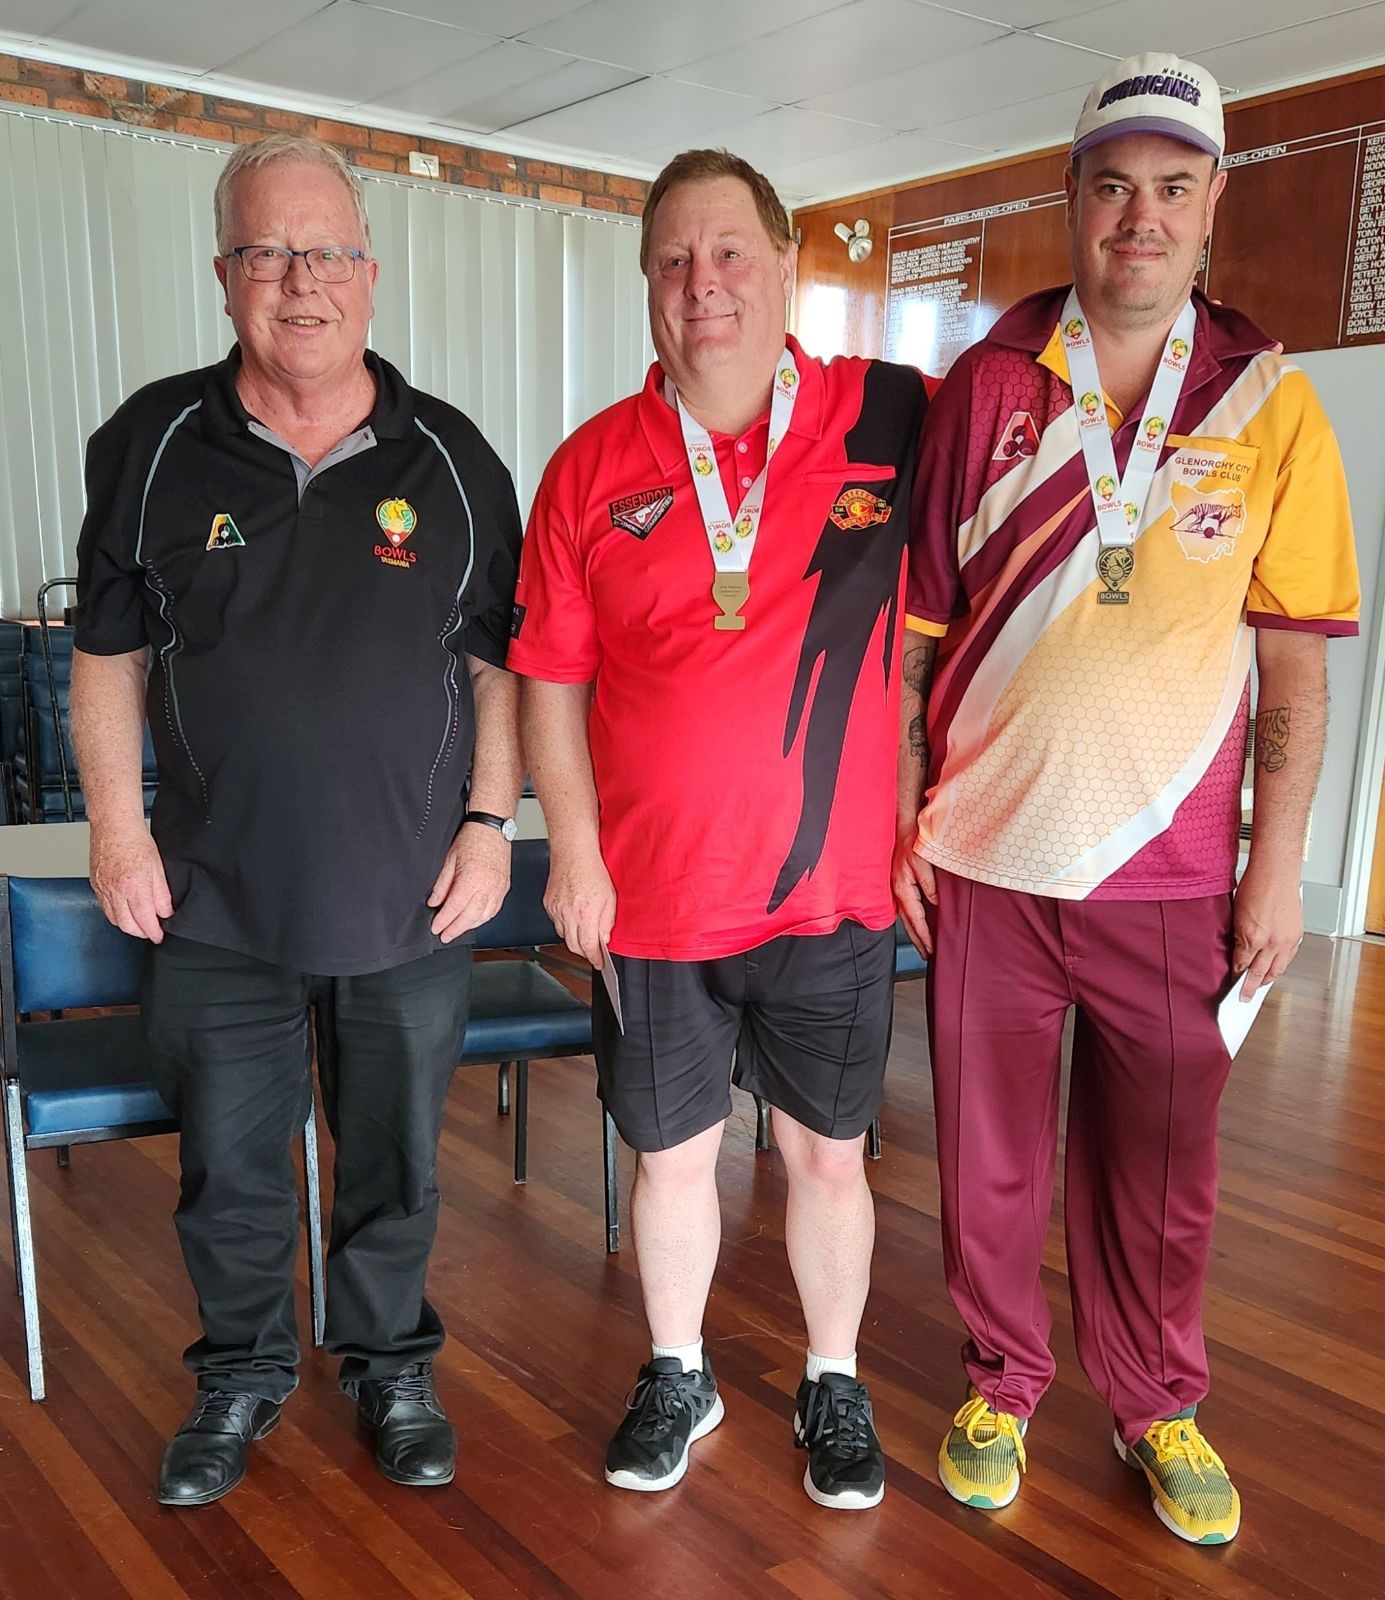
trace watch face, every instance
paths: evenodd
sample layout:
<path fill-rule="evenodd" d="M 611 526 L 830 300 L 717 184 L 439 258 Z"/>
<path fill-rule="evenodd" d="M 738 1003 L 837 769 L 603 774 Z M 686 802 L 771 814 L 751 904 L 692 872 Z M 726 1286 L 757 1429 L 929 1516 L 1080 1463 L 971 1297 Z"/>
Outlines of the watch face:
<path fill-rule="evenodd" d="M 516 821 L 512 818 L 506 818 L 500 830 L 504 839 L 509 842 L 513 842 L 517 835 L 518 830 Z"/>

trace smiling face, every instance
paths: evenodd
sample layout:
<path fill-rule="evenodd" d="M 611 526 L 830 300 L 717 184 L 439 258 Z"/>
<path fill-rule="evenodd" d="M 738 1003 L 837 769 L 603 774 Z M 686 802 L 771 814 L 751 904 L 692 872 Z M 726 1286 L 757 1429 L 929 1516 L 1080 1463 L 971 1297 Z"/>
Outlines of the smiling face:
<path fill-rule="evenodd" d="M 1068 222 L 1076 286 L 1085 311 L 1115 327 L 1142 329 L 1173 320 L 1188 297 L 1227 173 L 1213 171 L 1213 158 L 1180 141 L 1160 135 L 1139 133 L 1111 139 L 1085 151 L 1076 172 L 1067 172 Z"/>
<path fill-rule="evenodd" d="M 292 389 L 347 381 L 358 377 L 373 307 L 373 290 L 379 266 L 374 260 L 357 262 L 354 278 L 344 283 L 322 283 L 312 276 L 303 258 L 295 258 L 285 278 L 271 283 L 248 279 L 237 257 L 218 257 L 214 267 L 226 293 L 226 307 L 240 344 L 246 375 L 262 385 Z M 232 245 L 262 244 L 302 250 L 329 245 L 365 248 L 353 199 L 344 181 L 323 165 L 286 159 L 248 168 L 236 176 L 231 194 L 229 241 Z"/>
<path fill-rule="evenodd" d="M 778 249 L 760 218 L 749 186 L 736 177 L 689 180 L 670 188 L 659 203 L 651 224 L 646 267 L 651 335 L 662 366 L 680 390 L 701 388 L 730 376 L 768 385 L 784 345 L 786 304 L 791 289 L 796 248 Z"/>

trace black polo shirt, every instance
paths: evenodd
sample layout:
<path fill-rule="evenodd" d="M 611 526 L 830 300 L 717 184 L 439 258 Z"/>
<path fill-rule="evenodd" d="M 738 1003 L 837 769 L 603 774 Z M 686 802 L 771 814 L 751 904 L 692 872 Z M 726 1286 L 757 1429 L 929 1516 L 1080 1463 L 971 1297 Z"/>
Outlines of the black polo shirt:
<path fill-rule="evenodd" d="M 521 533 L 510 474 L 470 421 L 453 407 L 411 388 L 389 363 L 365 353 L 378 393 L 372 415 L 313 469 L 245 411 L 235 388 L 238 348 L 223 363 L 151 384 L 132 396 L 88 442 L 86 515 L 79 541 L 78 649 L 103 656 L 151 648 L 147 709 L 160 779 L 151 823 L 176 905 L 170 932 L 307 973 L 348 976 L 407 962 L 438 947 L 426 898 L 462 818 L 475 719 L 465 655 L 504 666 Z"/>

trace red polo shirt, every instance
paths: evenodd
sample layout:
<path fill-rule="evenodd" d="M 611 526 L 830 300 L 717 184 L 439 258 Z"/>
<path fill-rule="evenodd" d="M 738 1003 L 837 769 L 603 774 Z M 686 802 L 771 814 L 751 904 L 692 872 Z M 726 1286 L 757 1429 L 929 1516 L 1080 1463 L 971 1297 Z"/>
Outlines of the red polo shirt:
<path fill-rule="evenodd" d="M 893 842 L 904 557 L 915 456 L 926 399 L 922 377 L 910 369 L 860 359 L 813 360 L 793 343 L 801 384 L 790 428 L 774 454 L 740 633 L 714 628 L 713 564 L 676 412 L 664 401 L 664 373 L 655 363 L 641 392 L 591 419 L 560 447 L 543 476 L 524 543 L 509 668 L 551 682 L 595 684 L 589 735 L 599 803 L 601 848 L 618 896 L 611 950 L 641 958 L 709 959 L 750 949 L 778 935 L 828 933 L 849 917 L 878 930 L 894 920 L 888 870 Z M 764 458 L 764 419 L 739 438 L 713 439 L 733 511 Z"/>

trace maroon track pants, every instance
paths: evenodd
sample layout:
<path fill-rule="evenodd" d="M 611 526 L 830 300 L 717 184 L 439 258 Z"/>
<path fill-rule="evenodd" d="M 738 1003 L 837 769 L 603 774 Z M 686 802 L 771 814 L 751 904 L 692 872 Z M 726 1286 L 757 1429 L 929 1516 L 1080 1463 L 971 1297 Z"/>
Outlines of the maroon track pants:
<path fill-rule="evenodd" d="M 938 905 L 931 913 L 935 952 L 927 973 L 928 1027 L 935 1095 L 945 1269 L 950 1292 L 970 1335 L 963 1353 L 968 1376 L 991 1407 L 1023 1417 L 1031 1416 L 1056 1370 L 1047 1342 L 1052 1322 L 1040 1279 L 1055 1167 L 1062 1031 L 1067 1011 L 1076 1006 L 1065 1165 L 1066 1243 L 1077 1351 L 1088 1378 L 1110 1406 L 1125 1441 L 1204 1398 L 1209 1383 L 1200 1309 L 1217 1195 L 1217 1107 L 1230 1064 L 1215 1021 L 1216 1003 L 1231 982 L 1231 896 L 1169 901 L 1068 901 L 1008 891 L 938 871 Z"/>

